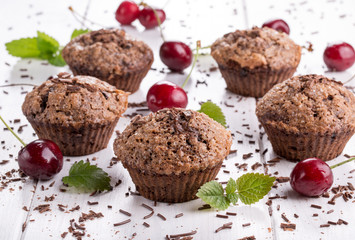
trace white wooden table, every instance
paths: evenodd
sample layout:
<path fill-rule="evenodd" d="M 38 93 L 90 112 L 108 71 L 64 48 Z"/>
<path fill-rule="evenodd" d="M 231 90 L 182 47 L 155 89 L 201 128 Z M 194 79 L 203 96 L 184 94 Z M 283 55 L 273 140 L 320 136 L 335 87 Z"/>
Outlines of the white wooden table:
<path fill-rule="evenodd" d="M 196 230 L 195 239 L 238 239 L 254 235 L 258 239 L 354 239 L 355 209 L 353 198 L 346 202 L 341 198 L 336 199 L 336 205 L 327 204 L 330 198 L 305 198 L 293 192 L 288 182 L 279 184 L 260 202 L 251 206 L 240 204 L 227 210 L 238 214 L 227 219 L 216 218 L 216 210 L 197 210 L 203 203 L 200 199 L 181 204 L 158 203 L 155 207 L 153 202 L 142 197 L 126 193 L 135 188 L 127 172 L 120 163 L 108 168 L 113 152 L 112 147 L 113 137 L 107 149 L 88 156 L 66 158 L 63 169 L 53 180 L 36 182 L 30 179 L 11 182 L 0 188 L 0 239 L 61 239 L 61 234 L 68 231 L 71 219 L 79 224 L 79 217 L 91 210 L 97 213 L 101 212 L 105 216 L 85 221 L 85 230 L 76 230 L 85 233 L 85 239 L 164 239 L 166 235 L 184 233 Z M 289 23 L 291 30 L 290 37 L 303 47 L 313 43 L 313 53 L 303 49 L 302 59 L 296 74 L 319 73 L 346 82 L 355 72 L 355 66 L 343 73 L 328 73 L 321 58 L 327 43 L 340 40 L 355 45 L 355 2 L 351 0 L 298 1 L 294 0 L 264 1 L 260 0 L 194 1 L 156 1 L 147 2 L 165 9 L 168 18 L 164 24 L 164 35 L 169 40 L 180 40 L 194 48 L 195 40 L 201 40 L 203 45 L 209 45 L 217 38 L 230 31 L 258 26 L 271 18 L 282 18 Z M 44 65 L 42 60 L 20 60 L 7 54 L 3 43 L 22 37 L 34 37 L 37 30 L 44 31 L 59 40 L 62 46 L 67 43 L 74 28 L 83 28 L 74 18 L 68 9 L 69 5 L 88 18 L 107 27 L 121 27 L 113 17 L 119 2 L 106 0 L 66 1 L 31 0 L 27 1 L 3 1 L 0 10 L 0 113 L 17 131 L 20 126 L 25 125 L 20 136 L 27 142 L 34 140 L 33 130 L 22 114 L 21 107 L 26 92 L 32 90 L 30 85 L 3 87 L 8 84 L 41 84 L 48 76 L 70 69 Z M 234 165 L 248 163 L 247 172 L 252 171 L 251 166 L 256 163 L 264 164 L 276 157 L 255 116 L 255 99 L 241 97 L 225 90 L 226 85 L 218 71 L 209 71 L 217 65 L 210 56 L 202 56 L 187 86 L 190 109 L 199 109 L 199 102 L 209 99 L 223 107 L 230 130 L 235 135 L 232 149 L 238 149 L 237 153 L 229 156 L 222 170 L 230 170 L 230 175 L 221 171 L 218 177 L 220 181 L 225 181 L 231 177 L 236 178 L 246 172 Z M 93 196 L 72 191 L 61 192 L 61 178 L 67 175 L 70 167 L 75 161 L 87 158 L 107 171 L 112 178 L 112 185 L 121 180 L 121 184 L 109 192 Z M 158 51 L 162 42 L 157 29 L 145 31 L 138 21 L 131 27 L 123 27 L 130 34 L 145 41 L 154 50 L 155 58 L 153 69 L 144 80 L 139 91 L 129 97 L 130 102 L 144 102 L 148 88 L 157 81 L 165 79 L 181 84 L 185 78 L 188 70 L 181 74 L 171 74 L 160 61 Z M 7 163 L 0 165 L 0 176 L 13 169 L 19 169 L 15 159 L 21 144 L 0 124 L 0 160 L 11 160 Z M 335 179 L 334 186 L 345 185 L 349 182 L 355 184 L 354 162 L 334 170 Z M 283 160 L 268 167 L 268 172 L 287 178 L 296 163 Z M 282 213 L 297 227 L 294 231 L 284 231 L 279 225 L 285 222 Z M 344 149 L 344 154 L 355 155 L 355 136 Z M 339 218 L 347 221 L 348 225 L 331 225 L 325 228 L 319 226 L 330 221 L 337 222 Z M 129 122 L 129 117 L 121 118 L 116 129 L 122 131 Z M 148 219 L 143 219 L 149 212 L 141 203 L 154 207 L 155 215 Z M 215 233 L 216 229 L 228 222 L 233 222 L 232 228 Z M 35 207 L 48 203 L 50 211 L 40 213 Z M 131 218 L 131 223 L 116 227 L 112 224 Z M 271 206 L 266 205 L 268 198 L 276 195 L 288 197 L 273 199 Z M 331 161 L 331 165 L 345 159 L 343 155 Z M 19 178 L 16 172 L 2 181 Z M 120 208 L 133 214 L 130 218 L 120 212 Z M 129 108 L 126 113 L 131 115 L 138 108 Z M 242 155 L 252 153 L 252 157 L 244 160 Z M 261 166 L 254 172 L 264 172 L 265 168 Z M 57 204 L 67 205 L 61 212 Z M 320 205 L 321 209 L 311 208 L 311 204 Z M 156 213 L 164 215 L 167 220 L 163 221 Z M 65 239 L 75 239 L 70 232 Z M 100 27 L 85 23 L 94 30 Z M 346 85 L 355 87 L 355 80 Z M 183 217 L 175 218 L 178 213 L 183 213 Z M 45 202 L 47 198 L 52 196 L 54 200 Z M 87 201 L 99 203 L 90 206 Z M 21 119 L 20 123 L 14 123 L 14 119 Z M 69 211 L 79 205 L 79 210 Z M 146 221 L 151 227 L 142 226 Z M 208 85 L 197 83 L 204 80 Z"/>

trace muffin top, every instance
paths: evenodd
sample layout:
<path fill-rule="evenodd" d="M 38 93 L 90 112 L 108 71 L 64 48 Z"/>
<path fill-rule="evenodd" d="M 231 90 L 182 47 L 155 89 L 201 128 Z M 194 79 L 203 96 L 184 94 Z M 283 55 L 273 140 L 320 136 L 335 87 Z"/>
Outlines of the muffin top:
<path fill-rule="evenodd" d="M 126 34 L 125 31 L 117 29 L 103 29 L 96 31 L 92 31 L 86 34 L 81 35 L 71 40 L 65 47 L 62 52 L 63 57 L 71 68 L 86 68 L 90 72 L 100 72 L 100 76 L 104 78 L 109 79 L 112 74 L 123 75 L 128 72 L 143 69 L 153 61 L 153 51 L 143 42 L 129 39 Z"/>
<path fill-rule="evenodd" d="M 68 127 L 69 126 L 76 128 L 84 125 L 97 124 L 109 124 L 118 119 L 122 113 L 127 109 L 127 103 L 128 93 L 117 89 L 105 82 L 93 77 L 85 76 L 72 76 L 68 73 L 58 73 L 57 77 L 51 77 L 45 82 L 28 93 L 22 106 L 22 110 L 25 116 L 29 119 L 41 122 L 53 124 L 57 124 Z"/>
<path fill-rule="evenodd" d="M 271 125 L 280 130 L 293 133 L 302 133 L 307 132 L 318 133 L 323 135 L 332 133 L 339 130 L 355 129 L 355 95 L 348 90 L 339 82 L 330 79 L 320 75 L 305 75 L 293 77 L 273 87 L 257 104 L 256 113 L 260 122 Z"/>
<path fill-rule="evenodd" d="M 192 171 L 198 171 L 214 167 L 222 162 L 229 152 L 232 142 L 231 134 L 221 125 L 206 115 L 195 111 L 175 108 L 164 109 L 144 117 L 136 116 L 127 127 L 117 138 L 114 143 L 114 151 L 118 159 L 121 160 L 125 167 L 130 166 L 145 172 L 157 174 L 167 174 L 165 175 L 188 173 Z"/>
<path fill-rule="evenodd" d="M 239 67 L 252 69 L 260 67 L 270 68 L 276 70 L 287 68 L 293 68 L 297 67 L 301 56 L 301 47 L 294 43 L 285 33 L 281 33 L 268 27 L 260 28 L 254 27 L 250 30 L 239 30 L 229 33 L 218 39 L 211 45 L 211 54 L 218 64 L 231 68 Z"/>

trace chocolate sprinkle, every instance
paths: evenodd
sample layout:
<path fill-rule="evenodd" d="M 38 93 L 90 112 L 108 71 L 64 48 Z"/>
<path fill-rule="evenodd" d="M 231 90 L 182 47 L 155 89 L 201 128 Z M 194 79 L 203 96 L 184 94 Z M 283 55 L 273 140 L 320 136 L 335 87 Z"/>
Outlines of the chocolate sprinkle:
<path fill-rule="evenodd" d="M 126 220 L 118 223 L 113 224 L 113 226 L 116 226 L 114 227 L 119 226 L 120 226 L 128 223 L 132 221 L 129 219 Z"/>
<path fill-rule="evenodd" d="M 162 219 L 162 220 L 166 221 L 166 217 L 159 213 L 156 215 Z"/>
<path fill-rule="evenodd" d="M 170 238 L 178 238 L 182 237 L 189 236 L 196 234 L 198 232 L 196 230 L 186 233 L 171 235 L 170 234 Z"/>
<path fill-rule="evenodd" d="M 318 205 L 312 204 L 311 205 L 312 208 L 321 209 L 322 207 Z"/>
<path fill-rule="evenodd" d="M 175 218 L 179 218 L 183 216 L 185 214 L 181 213 L 178 213 L 180 214 L 175 215 Z"/>
<path fill-rule="evenodd" d="M 128 216 L 132 216 L 132 214 L 124 210 L 120 209 L 119 212 L 124 214 Z"/>
<path fill-rule="evenodd" d="M 223 218 L 227 219 L 229 217 L 227 215 L 217 214 L 216 213 L 216 217 L 221 218 Z"/>

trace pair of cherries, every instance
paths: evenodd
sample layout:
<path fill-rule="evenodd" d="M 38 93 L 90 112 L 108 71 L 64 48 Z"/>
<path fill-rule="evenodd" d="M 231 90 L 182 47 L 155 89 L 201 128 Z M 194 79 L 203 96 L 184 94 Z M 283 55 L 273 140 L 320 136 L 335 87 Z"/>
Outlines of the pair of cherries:
<path fill-rule="evenodd" d="M 124 25 L 128 25 L 130 24 L 137 19 L 138 19 L 141 24 L 146 28 L 148 29 L 153 28 L 159 26 L 159 23 L 157 17 L 159 18 L 160 24 L 164 22 L 166 18 L 165 12 L 161 9 L 154 9 L 148 6 L 145 6 L 141 11 L 136 3 L 129 1 L 123 1 L 116 10 L 115 17 L 117 21 Z"/>

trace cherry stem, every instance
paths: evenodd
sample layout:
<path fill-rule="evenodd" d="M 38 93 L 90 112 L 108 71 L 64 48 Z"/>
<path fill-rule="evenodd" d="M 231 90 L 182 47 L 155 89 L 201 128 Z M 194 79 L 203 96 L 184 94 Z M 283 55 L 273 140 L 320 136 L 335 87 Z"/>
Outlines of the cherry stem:
<path fill-rule="evenodd" d="M 194 54 L 194 58 L 192 66 L 188 75 L 181 87 L 182 88 L 184 88 L 188 81 L 196 64 L 198 56 L 199 56 L 199 50 L 201 47 L 201 43 L 199 39 L 196 43 L 196 53 Z"/>
<path fill-rule="evenodd" d="M 23 141 L 12 129 L 4 120 L 1 116 L 0 114 L 0 119 L 11 133 L 25 146 L 27 145 L 23 142 Z"/>
<path fill-rule="evenodd" d="M 355 73 L 352 77 L 342 84 L 344 85 L 350 82 L 355 78 Z"/>
<path fill-rule="evenodd" d="M 68 8 L 72 13 L 75 19 L 85 27 L 88 29 L 90 29 L 86 24 L 85 26 L 85 21 L 87 21 L 92 24 L 97 25 L 103 28 L 107 28 L 105 26 L 96 22 L 92 21 L 81 15 L 72 8 L 74 7 L 69 6 Z M 79 16 L 81 19 L 81 20 L 78 18 Z"/>
<path fill-rule="evenodd" d="M 200 46 L 199 50 L 207 49 L 211 48 L 211 45 L 207 45 L 209 46 L 201 47 Z M 192 49 L 192 51 L 196 51 L 196 49 Z"/>
<path fill-rule="evenodd" d="M 355 160 L 355 157 L 353 157 L 349 159 L 339 163 L 329 167 L 331 168 L 332 169 L 333 169 L 337 167 L 347 163 Z"/>

